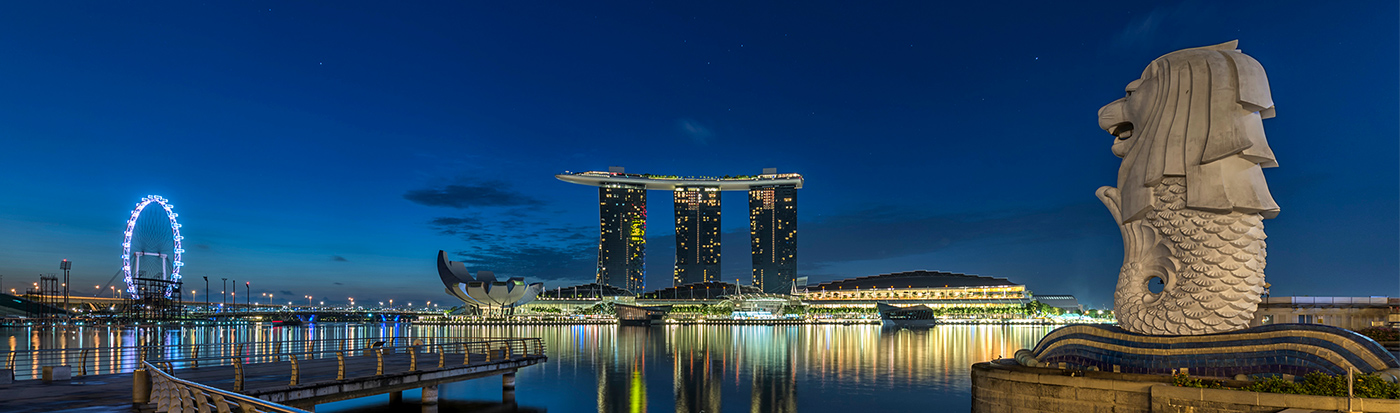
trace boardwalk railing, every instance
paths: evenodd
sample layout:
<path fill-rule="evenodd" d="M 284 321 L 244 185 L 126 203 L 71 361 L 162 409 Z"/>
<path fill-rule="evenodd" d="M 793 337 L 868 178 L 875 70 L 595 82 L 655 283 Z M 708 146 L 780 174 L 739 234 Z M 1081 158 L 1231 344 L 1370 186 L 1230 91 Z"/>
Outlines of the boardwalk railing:
<path fill-rule="evenodd" d="M 542 340 L 474 337 L 363 337 L 307 340 L 276 340 L 255 342 L 124 346 L 27 350 L 0 353 L 0 369 L 9 369 L 16 380 L 37 379 L 45 366 L 71 366 L 73 376 L 132 372 L 145 360 L 168 362 L 177 369 L 283 361 L 291 353 L 306 358 L 335 357 L 336 352 L 364 355 L 367 348 L 398 349 L 419 347 L 431 352 L 450 354 L 499 354 L 507 351 L 512 354 L 545 355 Z"/>
<path fill-rule="evenodd" d="M 290 348 L 274 346 L 259 349 L 272 351 L 254 355 L 250 353 L 260 343 L 247 343 L 236 347 L 232 355 L 162 360 L 158 364 L 178 368 L 182 366 L 200 366 L 233 365 L 233 391 L 243 391 L 248 376 L 266 377 L 270 375 L 283 375 L 291 386 L 302 384 L 306 372 L 334 372 L 334 380 L 346 380 L 351 362 L 373 356 L 374 376 L 482 363 L 509 361 L 530 357 L 546 356 L 542 338 L 455 338 L 435 337 L 397 340 L 398 345 L 388 345 L 389 341 L 380 340 L 365 346 L 351 346 L 346 342 L 333 342 L 317 347 L 320 342 L 309 342 Z M 399 365 L 386 365 L 386 359 L 396 357 Z M 331 379 L 330 375 L 320 374 L 318 379 Z M 255 366 L 258 371 L 244 373 Z M 407 355 L 407 366 L 401 365 Z"/>
<path fill-rule="evenodd" d="M 294 413 L 309 413 L 308 411 L 266 401 L 232 392 L 221 390 L 198 383 L 182 380 L 173 376 L 164 369 L 143 361 L 142 365 L 150 373 L 151 385 L 151 401 L 157 412 L 228 412 L 237 411 L 247 413 L 259 412 Z"/>

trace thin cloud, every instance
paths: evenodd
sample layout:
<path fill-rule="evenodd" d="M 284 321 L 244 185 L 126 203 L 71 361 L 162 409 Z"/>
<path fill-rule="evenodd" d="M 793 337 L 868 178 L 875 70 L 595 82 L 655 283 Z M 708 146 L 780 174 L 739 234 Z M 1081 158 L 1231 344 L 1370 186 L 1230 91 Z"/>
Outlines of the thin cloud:
<path fill-rule="evenodd" d="M 510 190 L 505 182 L 490 181 L 473 184 L 458 184 L 448 185 L 442 188 L 433 188 L 413 190 L 408 191 L 401 196 L 405 199 L 421 205 L 462 209 L 477 207 L 524 206 L 541 205 L 541 201 L 524 194 Z"/>
<path fill-rule="evenodd" d="M 330 257 L 331 261 L 340 262 L 348 262 L 349 260 L 342 256 L 336 255 L 334 255 Z"/>
<path fill-rule="evenodd" d="M 708 143 L 709 140 L 713 135 L 712 131 L 702 123 L 694 119 L 685 118 L 677 121 L 678 126 L 682 133 L 689 138 L 695 143 L 703 145 Z"/>
<path fill-rule="evenodd" d="M 429 222 L 430 228 L 437 230 L 440 235 L 464 235 L 474 233 L 485 228 L 480 218 L 468 217 L 439 217 L 434 219 Z"/>
<path fill-rule="evenodd" d="M 1146 14 L 1128 21 L 1120 32 L 1112 40 L 1112 47 L 1121 50 L 1152 49 L 1156 45 L 1176 42 L 1186 32 L 1184 28 L 1194 26 L 1188 23 L 1195 23 L 1216 13 L 1210 4 L 1188 1 L 1172 5 L 1156 7 Z"/>

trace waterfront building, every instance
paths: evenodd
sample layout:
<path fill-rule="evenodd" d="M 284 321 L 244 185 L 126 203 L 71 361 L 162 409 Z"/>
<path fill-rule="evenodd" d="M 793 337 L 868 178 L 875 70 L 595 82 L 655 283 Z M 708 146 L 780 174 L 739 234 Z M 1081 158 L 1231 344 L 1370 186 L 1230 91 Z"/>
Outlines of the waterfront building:
<path fill-rule="evenodd" d="M 514 277 L 503 280 L 497 279 L 493 272 L 482 270 L 472 275 L 462 262 L 450 261 L 444 251 L 440 250 L 437 257 L 437 266 L 439 275 L 448 293 L 461 300 L 465 305 L 476 313 L 491 312 L 499 314 L 510 314 L 517 308 L 534 300 L 543 288 L 543 284 L 538 282 L 527 284 L 522 277 Z"/>
<path fill-rule="evenodd" d="M 796 275 L 797 230 L 796 187 L 790 184 L 755 185 L 749 189 L 749 206 L 751 237 L 752 270 L 753 284 L 767 293 L 791 293 Z"/>
<path fill-rule="evenodd" d="M 1400 298 L 1376 297 L 1296 297 L 1265 297 L 1259 305 L 1250 327 L 1282 323 L 1321 324 L 1353 330 L 1371 327 L 1400 326 L 1400 311 L 1391 309 L 1400 307 Z"/>
<path fill-rule="evenodd" d="M 716 281 L 720 278 L 720 247 L 721 221 L 720 192 L 718 187 L 710 186 L 681 186 L 674 190 L 674 208 L 676 243 L 676 253 L 673 286 Z"/>
<path fill-rule="evenodd" d="M 639 299 L 650 300 L 718 300 L 737 295 L 761 293 L 761 290 L 751 286 L 716 281 L 686 284 L 645 293 L 638 296 Z"/>
<path fill-rule="evenodd" d="M 1046 305 L 1068 312 L 1084 311 L 1083 305 L 1079 303 L 1075 297 L 1071 295 L 1055 294 L 1036 294 L 1034 299 Z"/>
<path fill-rule="evenodd" d="M 765 168 L 760 175 L 709 177 L 691 177 L 628 173 L 622 167 L 610 167 L 608 171 L 566 172 L 555 177 L 565 182 L 600 187 L 600 228 L 597 282 L 635 292 L 644 290 L 645 271 L 643 266 L 646 222 L 646 190 L 672 190 L 676 206 L 677 254 L 672 286 L 719 280 L 720 250 L 719 191 L 748 191 L 750 195 L 751 232 L 754 257 L 754 284 L 767 291 L 789 293 L 796 278 L 796 190 L 803 187 L 803 176 L 793 173 L 778 174 L 775 168 Z"/>
<path fill-rule="evenodd" d="M 538 299 L 545 300 L 595 300 L 636 297 L 634 293 L 623 289 L 604 284 L 594 283 L 569 287 L 557 287 L 553 289 L 548 289 L 543 291 L 538 295 Z"/>
<path fill-rule="evenodd" d="M 640 185 L 625 183 L 609 183 L 599 187 L 600 226 L 597 275 L 597 283 L 639 292 L 644 289 L 645 236 L 647 211 L 646 204 L 646 189 Z"/>
<path fill-rule="evenodd" d="M 1023 307 L 1032 300 L 1032 294 L 1023 285 L 1001 278 L 942 272 L 918 270 L 914 271 L 846 279 L 809 286 L 798 293 L 807 304 L 817 307 L 874 307 L 878 303 L 900 306 L 926 305 L 931 308 L 949 307 L 998 308 L 1008 308 Z"/>

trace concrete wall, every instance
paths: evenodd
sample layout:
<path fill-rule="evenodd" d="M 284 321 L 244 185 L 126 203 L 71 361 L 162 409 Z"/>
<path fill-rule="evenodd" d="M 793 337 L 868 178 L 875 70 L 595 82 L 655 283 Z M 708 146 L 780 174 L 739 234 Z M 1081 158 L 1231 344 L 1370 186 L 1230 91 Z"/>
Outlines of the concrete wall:
<path fill-rule="evenodd" d="M 1129 374 L 1116 374 L 1127 380 L 1106 379 L 1101 376 L 1114 373 L 1084 372 L 1096 377 L 1070 377 L 1067 370 L 1013 366 L 994 366 L 989 363 L 977 363 L 972 366 L 972 382 L 973 412 L 997 413 L 1002 412 L 1038 412 L 1057 413 L 1080 412 L 1151 412 L 1150 387 L 1161 382 L 1153 376 Z"/>
<path fill-rule="evenodd" d="M 1335 397 L 1248 392 L 1244 391 L 1179 387 L 1168 385 L 1156 385 L 1151 388 L 1151 412 L 1190 412 L 1194 413 L 1237 412 L 1276 412 L 1287 409 L 1368 412 L 1400 412 L 1400 400 L 1388 399 L 1352 399 L 1350 408 L 1346 397 Z"/>
<path fill-rule="evenodd" d="M 1097 372 L 1074 372 L 1083 375 L 1071 377 L 1068 370 L 976 363 L 972 368 L 972 412 L 1180 412 L 1203 413 L 1273 412 L 1293 408 L 1309 410 L 1348 411 L 1348 398 L 1247 392 L 1243 391 L 1178 387 L 1170 385 L 1168 378 L 1159 376 Z M 1400 412 L 1400 400 L 1352 399 L 1351 412 Z"/>

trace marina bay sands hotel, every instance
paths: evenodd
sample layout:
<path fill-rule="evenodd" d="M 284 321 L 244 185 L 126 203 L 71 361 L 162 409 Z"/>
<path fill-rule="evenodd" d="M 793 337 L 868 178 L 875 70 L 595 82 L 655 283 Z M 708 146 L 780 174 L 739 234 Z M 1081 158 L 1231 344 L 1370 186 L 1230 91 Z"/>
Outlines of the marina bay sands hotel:
<path fill-rule="evenodd" d="M 637 292 L 644 291 L 644 264 L 648 190 L 671 190 L 674 197 L 676 248 L 673 286 L 695 283 L 720 281 L 721 223 L 720 191 L 748 191 L 753 285 L 766 292 L 787 293 L 796 277 L 797 222 L 796 201 L 797 190 L 804 185 L 800 174 L 778 174 L 774 168 L 764 169 L 762 174 L 749 176 L 691 177 L 626 173 L 622 167 L 610 167 L 608 172 L 595 171 L 559 174 L 555 177 L 566 182 L 599 187 L 600 231 L 597 276 L 597 283 Z"/>

